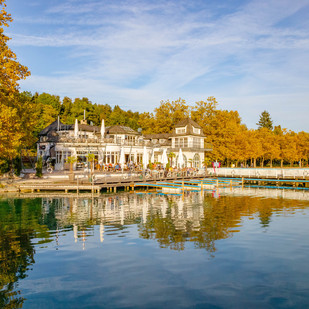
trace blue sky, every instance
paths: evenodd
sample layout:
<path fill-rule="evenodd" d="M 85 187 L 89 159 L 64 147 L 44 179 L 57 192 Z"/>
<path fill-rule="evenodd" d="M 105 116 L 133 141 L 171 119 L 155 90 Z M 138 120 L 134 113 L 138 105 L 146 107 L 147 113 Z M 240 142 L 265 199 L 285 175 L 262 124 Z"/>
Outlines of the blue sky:
<path fill-rule="evenodd" d="M 161 100 L 175 100 L 180 97 L 191 105 L 210 96 L 217 97 L 220 109 L 237 110 L 248 128 L 255 128 L 262 110 L 269 111 L 274 123 L 295 131 L 309 131 L 309 0 L 266 0 L 250 1 L 228 0 L 155 1 L 123 0 L 118 1 L 90 0 L 7 0 L 7 10 L 15 20 L 5 32 L 12 38 L 10 45 L 17 55 L 21 63 L 28 66 L 32 75 L 20 84 L 22 90 L 45 92 L 73 98 L 88 97 L 93 103 L 115 105 L 135 111 L 151 111 L 160 104 Z"/>

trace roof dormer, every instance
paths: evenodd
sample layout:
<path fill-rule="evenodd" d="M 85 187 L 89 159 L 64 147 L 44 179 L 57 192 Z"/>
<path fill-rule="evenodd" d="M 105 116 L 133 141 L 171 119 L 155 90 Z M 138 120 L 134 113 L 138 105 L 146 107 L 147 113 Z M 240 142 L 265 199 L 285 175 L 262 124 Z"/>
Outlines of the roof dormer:
<path fill-rule="evenodd" d="M 187 132 L 187 126 L 183 127 L 180 127 L 176 128 L 176 134 L 186 134 Z"/>

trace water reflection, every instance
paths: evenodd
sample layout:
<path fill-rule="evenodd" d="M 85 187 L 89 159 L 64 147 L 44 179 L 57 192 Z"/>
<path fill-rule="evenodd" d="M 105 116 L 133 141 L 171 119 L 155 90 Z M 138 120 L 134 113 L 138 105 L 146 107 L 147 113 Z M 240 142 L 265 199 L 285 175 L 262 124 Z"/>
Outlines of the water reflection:
<path fill-rule="evenodd" d="M 247 195 L 243 196 L 234 191 L 234 195 L 221 194 L 220 198 L 212 193 L 204 194 L 193 192 L 187 192 L 184 196 L 142 193 L 138 194 L 124 194 L 87 198 L 76 197 L 60 198 L 42 198 L 42 223 L 46 225 L 49 230 L 54 230 L 58 239 L 59 229 L 73 229 L 75 243 L 82 242 L 82 249 L 85 250 L 87 238 L 95 236 L 96 226 L 99 226 L 99 236 L 100 242 L 104 242 L 104 233 L 112 235 L 124 230 L 131 224 L 137 224 L 140 238 L 157 240 L 161 247 L 177 250 L 184 250 L 186 242 L 192 242 L 196 248 L 204 248 L 213 255 L 216 250 L 215 241 L 230 237 L 241 228 L 243 218 L 258 219 L 262 228 L 267 228 L 271 222 L 272 215 L 278 212 L 289 213 L 296 207 L 306 207 L 298 200 L 291 200 L 256 198 Z M 47 236 L 44 241 L 50 241 Z"/>
<path fill-rule="evenodd" d="M 27 276 L 27 272 L 35 261 L 35 250 L 31 240 L 37 234 L 41 239 L 48 238 L 48 228 L 40 223 L 41 211 L 41 207 L 38 207 L 39 200 L 7 200 L 0 202 L 0 290 L 0 308 L 20 308 L 24 302 L 24 298 L 19 295 L 19 291 L 14 290 L 14 283 Z"/>
<path fill-rule="evenodd" d="M 211 258 L 216 256 L 218 241 L 232 237 L 242 229 L 244 221 L 253 220 L 264 232 L 271 226 L 274 216 L 288 216 L 299 210 L 306 209 L 309 205 L 303 193 L 294 192 L 299 195 L 300 199 L 283 198 L 279 195 L 278 190 L 268 192 L 272 197 L 275 193 L 276 198 L 269 198 L 265 197 L 267 191 L 256 191 L 254 196 L 252 189 L 242 190 L 234 189 L 231 193 L 228 188 L 226 191 L 221 190 L 220 195 L 212 193 L 188 192 L 184 196 L 141 193 L 126 193 L 114 195 L 105 195 L 98 197 L 83 197 L 79 196 L 63 197 L 45 197 L 33 199 L 14 199 L 0 200 L 0 308 L 15 308 L 22 307 L 24 299 L 16 288 L 15 283 L 26 277 L 35 261 L 36 250 L 43 250 L 48 247 L 57 250 L 62 250 L 61 244 L 65 240 L 78 250 L 87 251 L 87 240 L 94 239 L 102 246 L 110 236 L 125 237 L 127 230 L 132 226 L 137 226 L 138 238 L 154 241 L 158 247 L 181 251 L 189 247 L 205 250 Z"/>

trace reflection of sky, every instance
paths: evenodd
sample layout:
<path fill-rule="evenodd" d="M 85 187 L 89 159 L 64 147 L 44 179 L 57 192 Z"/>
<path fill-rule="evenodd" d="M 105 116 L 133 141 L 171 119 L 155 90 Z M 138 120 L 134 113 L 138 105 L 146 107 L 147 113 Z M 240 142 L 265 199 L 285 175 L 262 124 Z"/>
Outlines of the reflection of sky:
<path fill-rule="evenodd" d="M 41 307 L 64 307 L 69 308 L 94 307 L 117 308 L 121 307 L 142 308 L 191 308 L 198 305 L 202 308 L 220 306 L 224 308 L 268 308 L 281 306 L 305 308 L 309 301 L 309 269 L 306 264 L 309 251 L 309 242 L 305 236 L 309 233 L 308 219 L 309 215 L 308 203 L 301 202 L 290 209 L 286 207 L 275 211 L 270 224 L 266 229 L 261 226 L 257 215 L 242 216 L 238 234 L 234 233 L 232 237 L 215 241 L 217 249 L 213 259 L 206 250 L 196 250 L 194 243 L 187 243 L 184 250 L 180 251 L 160 248 L 155 240 L 143 239 L 139 237 L 139 227 L 135 224 L 127 225 L 125 230 L 118 229 L 111 225 L 105 224 L 104 243 L 99 242 L 99 225 L 93 226 L 93 237 L 87 237 L 86 250 L 81 250 L 81 243 L 74 243 L 73 231 L 60 232 L 59 243 L 59 250 L 55 250 L 55 242 L 47 244 L 48 248 L 37 248 L 33 269 L 25 280 L 20 281 L 19 288 L 26 299 L 25 308 L 35 308 L 39 302 Z M 280 200 L 263 200 L 278 208 Z M 184 213 L 192 201 L 185 199 L 183 205 Z M 239 203 L 239 207 L 247 200 L 238 197 L 234 197 Z M 222 198 L 212 206 L 232 200 Z M 149 196 L 144 201 L 151 200 Z"/>

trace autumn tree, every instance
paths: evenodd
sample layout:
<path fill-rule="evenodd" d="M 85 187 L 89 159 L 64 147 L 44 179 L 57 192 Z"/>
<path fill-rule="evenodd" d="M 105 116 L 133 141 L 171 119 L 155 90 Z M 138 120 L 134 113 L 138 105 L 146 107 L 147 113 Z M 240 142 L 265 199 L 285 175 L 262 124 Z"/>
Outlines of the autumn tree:
<path fill-rule="evenodd" d="M 179 98 L 178 100 L 169 102 L 169 100 L 165 101 L 161 101 L 160 107 L 154 109 L 155 127 L 153 128 L 154 132 L 152 133 L 170 133 L 173 129 L 176 123 L 185 118 L 190 117 L 190 108 L 183 99 Z"/>
<path fill-rule="evenodd" d="M 309 156 L 309 133 L 302 131 L 297 134 L 297 151 L 300 158 L 300 167 L 302 167 L 303 163 L 304 160 L 308 162 Z"/>
<path fill-rule="evenodd" d="M 154 133 L 155 121 L 153 113 L 145 112 L 139 115 L 138 125 L 142 130 L 143 134 L 149 134 Z"/>
<path fill-rule="evenodd" d="M 19 105 L 23 104 L 18 100 L 18 93 L 19 81 L 26 78 L 30 73 L 27 67 L 20 64 L 17 60 L 15 53 L 9 48 L 7 44 L 10 38 L 4 34 L 4 27 L 8 27 L 10 22 L 12 22 L 11 15 L 6 12 L 6 5 L 4 0 L 0 0 L 0 6 L 2 6 L 2 10 L 0 12 L 0 47 L 1 51 L 0 56 L 0 111 L 1 109 L 0 118 L 0 152 L 2 157 L 8 159 L 12 160 L 17 154 L 23 138 L 22 124 L 19 118 L 21 109 Z"/>
<path fill-rule="evenodd" d="M 198 123 L 202 127 L 203 131 L 206 136 L 206 141 L 212 144 L 213 148 L 213 152 L 209 156 L 213 160 L 227 161 L 227 166 L 231 160 L 238 161 L 243 159 L 243 153 L 241 150 L 241 144 L 245 143 L 242 132 L 246 131 L 246 127 L 241 124 L 241 119 L 237 111 L 230 111 L 217 109 L 218 103 L 214 97 L 210 97 L 205 101 L 198 101 L 192 109 L 191 114 L 192 119 Z"/>
<path fill-rule="evenodd" d="M 248 147 L 246 153 L 249 160 L 250 158 L 250 166 L 251 166 L 253 162 L 253 167 L 256 168 L 257 164 L 257 159 L 262 156 L 262 151 L 263 151 L 261 142 L 259 138 L 258 139 L 258 134 L 257 130 L 248 130 L 246 133 L 246 138 L 248 145 Z"/>
<path fill-rule="evenodd" d="M 0 0 L 0 4 L 2 7 L 0 14 L 0 44 L 1 48 L 0 59 L 0 64 L 1 96 L 5 96 L 10 95 L 16 92 L 19 86 L 19 80 L 24 79 L 30 74 L 27 67 L 20 64 L 17 60 L 15 53 L 9 48 L 7 44 L 10 38 L 4 34 L 3 26 L 8 27 L 10 22 L 12 21 L 11 15 L 7 13 L 5 9 L 6 7 L 5 0 Z M 8 91 L 3 94 L 3 90 Z M 3 99 L 3 97 L 0 98 Z"/>
<path fill-rule="evenodd" d="M 200 101 L 196 102 L 194 107 L 192 108 L 191 115 L 192 120 L 196 121 L 203 129 L 204 134 L 207 136 L 212 135 L 212 134 L 216 128 L 217 123 L 216 125 L 217 108 L 218 104 L 217 100 L 213 97 L 211 96 L 212 97 L 208 97 L 206 101 Z"/>

